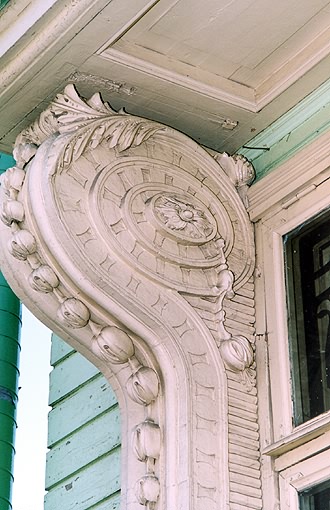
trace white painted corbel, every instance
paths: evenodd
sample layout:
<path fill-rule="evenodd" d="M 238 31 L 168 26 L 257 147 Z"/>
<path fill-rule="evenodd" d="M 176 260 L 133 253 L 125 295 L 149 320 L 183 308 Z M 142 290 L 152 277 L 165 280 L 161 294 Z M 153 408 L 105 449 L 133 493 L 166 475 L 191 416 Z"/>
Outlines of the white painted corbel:
<path fill-rule="evenodd" d="M 235 181 L 225 173 L 214 159 L 192 140 L 174 130 L 148 120 L 115 111 L 96 94 L 84 101 L 70 84 L 53 102 L 35 123 L 18 137 L 15 153 L 17 165 L 2 177 L 2 227 L 0 239 L 1 266 L 9 282 L 20 297 L 44 322 L 100 368 L 116 388 L 122 414 L 123 437 L 122 458 L 122 509 L 136 510 L 136 502 L 149 509 L 227 510 L 230 505 L 244 504 L 246 508 L 260 508 L 262 491 L 256 481 L 251 489 L 246 483 L 252 472 L 237 476 L 251 456 L 255 478 L 260 475 L 255 370 L 253 358 L 254 320 L 253 284 L 254 246 L 252 227 L 235 185 L 241 187 L 241 175 L 248 170 L 235 158 Z M 248 419 L 245 410 L 246 400 L 249 404 Z"/>

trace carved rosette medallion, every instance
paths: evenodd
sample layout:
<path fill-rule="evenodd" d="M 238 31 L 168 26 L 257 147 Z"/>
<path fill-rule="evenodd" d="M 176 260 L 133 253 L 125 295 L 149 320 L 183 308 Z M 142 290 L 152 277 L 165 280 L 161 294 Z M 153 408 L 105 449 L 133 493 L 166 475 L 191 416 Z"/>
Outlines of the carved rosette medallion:
<path fill-rule="evenodd" d="M 161 229 L 165 229 L 166 235 L 175 237 L 184 244 L 190 243 L 200 245 L 204 244 L 215 237 L 217 228 L 214 218 L 205 207 L 204 204 L 199 203 L 190 196 L 186 196 L 182 194 L 178 195 L 167 193 L 161 193 L 158 195 L 154 196 L 150 203 L 150 207 L 153 213 L 153 216 Z"/>
<path fill-rule="evenodd" d="M 201 190 L 199 182 L 187 173 L 184 179 L 179 174 L 179 169 L 173 164 L 165 164 L 158 161 L 150 162 L 150 158 L 136 157 L 126 157 L 120 162 L 109 163 L 92 181 L 89 190 L 86 190 L 86 202 L 95 230 L 107 244 L 111 251 L 116 251 L 118 255 L 146 275 L 182 291 L 200 294 L 212 294 L 217 282 L 218 269 L 225 263 L 225 252 L 229 250 L 223 239 L 222 234 L 230 241 L 232 230 L 230 219 L 225 209 L 219 204 L 213 204 L 214 198 L 206 187 Z M 78 192 L 83 196 L 77 188 L 77 194 L 71 197 L 72 206 L 78 199 Z M 63 184 L 59 182 L 59 188 L 63 189 Z"/>

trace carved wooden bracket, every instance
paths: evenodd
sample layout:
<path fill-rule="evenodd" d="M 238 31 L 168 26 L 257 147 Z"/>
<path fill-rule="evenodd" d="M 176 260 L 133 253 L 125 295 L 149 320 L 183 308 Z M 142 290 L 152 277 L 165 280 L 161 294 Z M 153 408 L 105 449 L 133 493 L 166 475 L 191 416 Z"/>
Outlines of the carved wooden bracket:
<path fill-rule="evenodd" d="M 136 509 L 137 502 L 149 509 L 217 510 L 261 507 L 261 500 L 257 406 L 253 353 L 254 295 L 252 277 L 254 266 L 254 245 L 252 228 L 238 190 L 251 179 L 252 167 L 240 157 L 218 156 L 218 162 L 186 136 L 161 124 L 112 110 L 96 93 L 88 102 L 78 96 L 73 86 L 69 85 L 30 128 L 18 137 L 14 153 L 17 164 L 2 177 L 1 232 L 1 266 L 10 284 L 25 303 L 39 318 L 97 365 L 110 380 L 118 396 L 122 414 L 123 434 L 122 509 Z"/>

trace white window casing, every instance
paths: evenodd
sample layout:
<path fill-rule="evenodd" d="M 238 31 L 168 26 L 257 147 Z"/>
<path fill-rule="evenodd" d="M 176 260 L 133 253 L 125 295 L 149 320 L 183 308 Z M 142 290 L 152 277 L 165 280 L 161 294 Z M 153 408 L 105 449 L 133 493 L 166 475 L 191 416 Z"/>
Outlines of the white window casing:
<path fill-rule="evenodd" d="M 264 487 L 273 488 L 275 501 L 278 473 L 280 484 L 279 508 L 283 510 L 292 509 L 298 510 L 298 501 L 297 492 L 330 478 L 329 459 L 330 433 L 330 412 L 326 412 L 296 427 L 293 424 L 293 411 L 291 391 L 285 280 L 283 249 L 283 236 L 330 206 L 330 161 L 329 154 L 330 134 L 328 132 L 263 179 L 252 186 L 248 192 L 250 219 L 255 222 L 256 244 L 256 327 L 257 365 L 259 388 L 259 411 L 261 446 L 264 468 Z"/>

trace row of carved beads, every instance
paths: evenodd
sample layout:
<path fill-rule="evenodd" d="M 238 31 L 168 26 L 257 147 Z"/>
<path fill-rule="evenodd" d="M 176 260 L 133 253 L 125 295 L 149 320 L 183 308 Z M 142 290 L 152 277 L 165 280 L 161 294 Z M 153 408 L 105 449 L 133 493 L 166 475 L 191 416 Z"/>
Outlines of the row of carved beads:
<path fill-rule="evenodd" d="M 92 350 L 102 360 L 115 364 L 129 363 L 132 373 L 126 384 L 127 393 L 132 400 L 138 404 L 147 406 L 156 400 L 159 392 L 159 381 L 157 373 L 151 368 L 142 365 L 135 356 L 135 350 L 133 342 L 127 333 L 114 326 L 108 326 L 102 327 L 91 320 L 91 313 L 87 306 L 80 300 L 73 297 L 67 297 L 57 290 L 60 284 L 59 279 L 51 267 L 41 262 L 37 250 L 36 240 L 32 233 L 20 227 L 25 217 L 24 205 L 17 198 L 25 180 L 25 171 L 17 166 L 7 170 L 2 177 L 2 186 L 8 199 L 3 202 L 0 214 L 0 218 L 6 226 L 11 227 L 12 233 L 8 248 L 12 256 L 21 261 L 27 261 L 32 269 L 28 279 L 30 285 L 33 290 L 44 293 L 54 293 L 60 303 L 57 313 L 58 320 L 66 327 L 74 329 L 83 328 L 89 325 L 94 335 L 92 341 Z M 138 502 L 142 505 L 152 508 L 158 500 L 160 489 L 160 484 L 154 470 L 154 465 L 160 454 L 160 427 L 149 418 L 133 430 L 133 452 L 138 460 L 146 463 L 147 473 L 136 482 L 136 495 Z M 28 152 L 29 158 L 34 154 Z"/>
<path fill-rule="evenodd" d="M 135 350 L 133 342 L 128 334 L 122 330 L 114 326 L 106 326 L 99 331 L 94 337 L 92 347 L 94 353 L 103 360 L 116 364 L 121 364 L 128 363 L 132 373 L 127 381 L 126 386 L 127 392 L 130 398 L 136 403 L 147 407 L 157 399 L 159 392 L 159 379 L 157 374 L 152 368 L 142 365 L 136 357 Z M 149 509 L 153 508 L 158 501 L 160 490 L 160 484 L 155 472 L 155 461 L 159 459 L 161 446 L 161 430 L 158 424 L 154 422 L 150 417 L 134 428 L 132 436 L 132 445 L 133 451 L 138 461 L 145 462 L 147 473 L 136 482 L 135 491 L 138 502 Z"/>
<path fill-rule="evenodd" d="M 1 182 L 3 190 L 8 197 L 1 205 L 0 218 L 5 225 L 11 227 L 12 235 L 8 245 L 9 252 L 17 259 L 23 261 L 28 261 L 33 270 L 29 277 L 29 283 L 34 290 L 45 292 L 51 292 L 59 285 L 59 281 L 53 270 L 47 265 L 41 263 L 37 251 L 37 244 L 34 236 L 28 230 L 20 228 L 20 223 L 24 222 L 25 213 L 23 204 L 17 200 L 18 194 L 22 187 L 25 177 L 25 173 L 23 169 L 18 167 L 14 167 L 9 169 L 3 174 Z"/>

